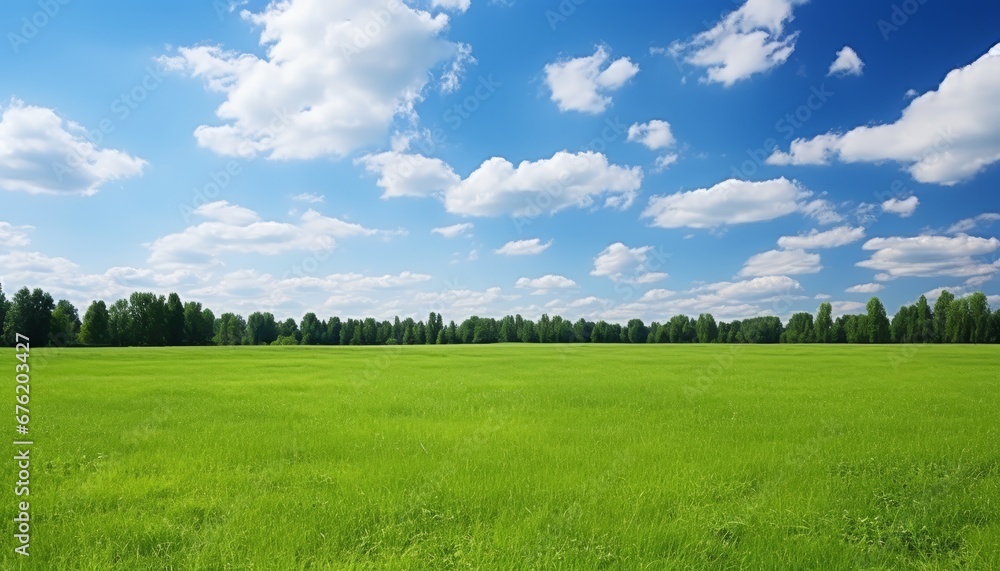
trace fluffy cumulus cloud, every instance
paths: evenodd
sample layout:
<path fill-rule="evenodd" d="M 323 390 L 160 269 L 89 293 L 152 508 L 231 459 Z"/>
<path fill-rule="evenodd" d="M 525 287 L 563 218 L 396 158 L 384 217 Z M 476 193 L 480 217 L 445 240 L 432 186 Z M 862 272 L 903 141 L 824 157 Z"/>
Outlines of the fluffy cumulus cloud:
<path fill-rule="evenodd" d="M 881 207 L 884 212 L 895 214 L 903 218 L 907 218 L 913 215 L 919 205 L 919 199 L 915 196 L 911 196 L 903 199 L 892 198 L 882 203 Z"/>
<path fill-rule="evenodd" d="M 461 178 L 442 160 L 404 152 L 390 151 L 382 153 L 365 155 L 356 161 L 367 169 L 367 171 L 378 175 L 377 185 L 384 190 L 381 198 L 441 196 L 461 182 Z"/>
<path fill-rule="evenodd" d="M 530 217 L 543 213 L 554 213 L 570 207 L 588 207 L 604 195 L 604 207 L 626 208 L 632 203 L 642 182 L 643 174 L 639 167 L 611 165 L 603 154 L 592 152 L 571 153 L 560 151 L 551 158 L 533 162 L 525 161 L 516 166 L 503 158 L 493 158 L 485 162 L 457 186 L 446 194 L 445 205 L 450 212 L 475 216 L 495 216 L 505 214 Z"/>
<path fill-rule="evenodd" d="M 546 65 L 544 71 L 546 84 L 551 92 L 551 98 L 561 111 L 575 111 L 594 114 L 602 112 L 613 102 L 610 93 L 621 88 L 639 72 L 639 67 L 626 56 L 610 62 L 610 55 L 603 46 L 599 46 L 593 55 L 579 58 L 560 60 Z"/>
<path fill-rule="evenodd" d="M 952 237 L 928 235 L 913 237 L 893 237 L 872 239 L 864 244 L 863 249 L 873 252 L 870 259 L 858 262 L 857 266 L 879 271 L 878 280 L 883 281 L 903 277 L 968 277 L 991 275 L 1000 270 L 1000 262 L 990 262 L 982 259 L 1000 249 L 1000 240 L 993 238 L 981 238 L 960 234 Z"/>
<path fill-rule="evenodd" d="M 534 289 L 538 293 L 544 293 L 550 290 L 561 289 L 569 289 L 577 287 L 577 283 L 565 276 L 550 274 L 538 278 L 532 279 L 524 277 L 517 280 L 515 287 L 523 289 Z"/>
<path fill-rule="evenodd" d="M 631 142 L 637 142 L 642 144 L 651 150 L 658 150 L 668 148 L 674 145 L 675 139 L 668 122 L 660 120 L 653 120 L 645 124 L 636 123 L 629 127 L 627 134 L 627 140 Z"/>
<path fill-rule="evenodd" d="M 513 241 L 508 242 L 494 252 L 497 254 L 511 256 L 516 256 L 537 255 L 542 253 L 552 246 L 552 241 L 543 244 L 539 238 Z"/>
<path fill-rule="evenodd" d="M 251 210 L 221 201 L 201 205 L 193 212 L 206 220 L 180 232 L 161 237 L 149 244 L 149 263 L 155 267 L 186 267 L 209 266 L 221 263 L 220 256 L 227 253 L 275 255 L 291 251 L 327 251 L 334 247 L 337 239 L 358 236 L 370 236 L 383 232 L 322 215 L 310 209 L 295 223 L 262 220 L 259 215 Z"/>
<path fill-rule="evenodd" d="M 8 222 L 0 221 L 0 248 L 9 249 L 25 247 L 31 243 L 27 233 L 34 228 L 30 226 L 15 226 Z"/>
<path fill-rule="evenodd" d="M 747 0 L 740 8 L 728 14 L 711 28 L 698 34 L 688 41 L 673 43 L 667 51 L 672 56 L 693 65 L 707 69 L 702 81 L 720 83 L 728 87 L 755 74 L 767 71 L 786 62 L 795 49 L 798 32 L 785 34 L 785 25 L 793 19 L 793 10 L 798 5 L 804 4 L 808 0 Z"/>
<path fill-rule="evenodd" d="M 661 120 L 653 120 L 645 124 L 635 123 L 627 131 L 627 141 L 640 143 L 653 151 L 658 151 L 670 149 L 674 146 L 676 142 L 669 123 Z M 655 164 L 656 170 L 661 171 L 675 163 L 678 159 L 678 155 L 673 152 L 667 152 L 657 158 Z"/>
<path fill-rule="evenodd" d="M 3 111 L 0 121 L 0 189 L 34 194 L 93 195 L 110 182 L 141 175 L 147 162 L 118 150 L 101 148 L 90 139 L 86 129 L 76 123 L 61 118 L 52 109 L 28 105 L 14 99 Z"/>
<path fill-rule="evenodd" d="M 865 231 L 863 227 L 842 226 L 823 232 L 813 229 L 807 234 L 795 236 L 783 236 L 777 241 L 780 247 L 786 249 L 815 249 L 840 247 L 857 241 L 865 237 Z"/>
<path fill-rule="evenodd" d="M 224 94 L 226 99 L 216 111 L 220 124 L 199 126 L 194 132 L 199 145 L 224 155 L 247 157 L 262 155 L 272 159 L 305 159 L 321 156 L 344 156 L 361 147 L 383 141 L 396 117 L 415 117 L 414 107 L 438 68 L 444 86 L 456 81 L 455 59 L 469 61 L 468 47 L 445 39 L 449 18 L 445 13 L 432 14 L 396 0 L 374 7 L 365 0 L 288 0 L 270 3 L 261 13 L 242 12 L 244 18 L 261 29 L 260 42 L 266 49 L 265 56 L 229 51 L 218 45 L 181 46 L 174 55 L 160 58 L 165 66 L 203 79 L 210 90 Z M 461 10 L 469 1 L 446 0 L 437 4 Z"/>
<path fill-rule="evenodd" d="M 820 255 L 797 249 L 795 250 L 773 250 L 752 256 L 746 263 L 739 273 L 739 277 L 759 277 L 781 275 L 789 275 L 812 274 L 817 273 L 822 270 Z"/>
<path fill-rule="evenodd" d="M 652 197 L 641 217 L 651 218 L 653 226 L 664 228 L 715 228 L 728 225 L 767 221 L 798 212 L 814 218 L 823 223 L 835 222 L 840 219 L 827 201 L 820 199 L 809 200 L 814 194 L 796 182 L 781 178 L 762 182 L 750 182 L 733 179 L 728 180 L 709 188 Z"/>
<path fill-rule="evenodd" d="M 448 226 L 434 228 L 430 231 L 445 238 L 452 239 L 463 235 L 467 235 L 468 233 L 473 227 L 473 223 L 460 223 Z"/>
<path fill-rule="evenodd" d="M 766 161 L 774 165 L 805 164 L 828 164 L 833 158 L 847 163 L 893 161 L 903 164 L 914 179 L 920 182 L 953 185 L 973 177 L 989 166 L 1000 160 L 1000 108 L 995 104 L 1000 98 L 1000 43 L 975 62 L 948 73 L 938 88 L 913 99 L 903 111 L 900 119 L 893 123 L 858 127 L 843 134 L 829 133 L 810 139 L 798 139 L 792 142 L 789 152 L 777 151 Z"/>
<path fill-rule="evenodd" d="M 981 225 L 988 225 L 1000 221 L 1000 213 L 984 213 L 977 216 L 961 220 L 948 228 L 947 233 L 949 234 L 966 233 L 973 230 Z"/>
<path fill-rule="evenodd" d="M 858 76 L 862 75 L 864 64 L 856 52 L 850 46 L 845 46 L 838 52 L 835 60 L 831 65 L 828 71 L 828 76 L 836 76 L 853 75 Z"/>
<path fill-rule="evenodd" d="M 884 290 L 884 285 L 877 283 L 868 283 L 864 284 L 861 284 L 850 287 L 845 290 L 848 293 L 873 294 Z"/>
<path fill-rule="evenodd" d="M 464 12 L 468 10 L 471 5 L 471 0 L 432 0 L 432 7 L 458 11 L 459 12 Z"/>
<path fill-rule="evenodd" d="M 489 217 L 507 215 L 518 217 L 533 217 L 545 214 L 552 214 L 571 207 L 589 207 L 602 198 L 604 208 L 625 208 L 630 206 L 642 184 L 643 173 L 641 168 L 610 164 L 605 155 L 590 151 L 575 153 L 560 151 L 548 159 L 522 162 L 516 166 L 504 158 L 496 157 L 487 160 L 463 180 L 444 162 L 419 155 L 391 151 L 358 159 L 371 172 L 379 176 L 376 184 L 383 189 L 383 197 L 418 196 L 432 196 L 443 200 L 447 212 L 461 215 Z"/>
<path fill-rule="evenodd" d="M 635 248 L 630 248 L 619 242 L 609 246 L 594 258 L 594 268 L 589 274 L 593 276 L 606 277 L 616 282 L 624 283 L 647 284 L 662 280 L 670 276 L 666 273 L 659 271 L 665 263 L 665 257 L 652 246 L 646 246 Z"/>

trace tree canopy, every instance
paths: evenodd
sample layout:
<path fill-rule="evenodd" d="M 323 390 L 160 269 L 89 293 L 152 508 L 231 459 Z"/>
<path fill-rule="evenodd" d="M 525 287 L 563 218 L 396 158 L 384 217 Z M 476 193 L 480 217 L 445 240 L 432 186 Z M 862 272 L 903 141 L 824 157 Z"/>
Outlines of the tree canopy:
<path fill-rule="evenodd" d="M 822 302 L 815 315 L 798 311 L 785 324 L 775 315 L 723 322 L 706 312 L 696 318 L 677 314 L 662 322 L 633 318 L 624 324 L 578 319 L 574 323 L 558 315 L 542 314 L 536 322 L 519 315 L 507 315 L 500 318 L 472 316 L 460 323 L 444 322 L 442 314 L 431 311 L 425 321 L 397 317 L 393 319 L 322 317 L 309 311 L 299 321 L 289 318 L 279 322 L 271 312 L 253 312 L 247 318 L 229 311 L 218 316 L 198 302 L 183 302 L 178 294 L 161 295 L 138 291 L 109 305 L 99 299 L 91 303 L 81 321 L 76 308 L 66 299 L 55 303 L 51 295 L 40 289 L 21 288 L 8 300 L 0 286 L 0 337 L 7 346 L 13 344 L 15 332 L 30 336 L 34 344 L 113 346 L 213 345 L 378 345 L 528 343 L 934 343 L 1000 343 L 1000 310 L 991 311 L 987 298 L 981 291 L 959 299 L 945 290 L 931 309 L 924 295 L 915 304 L 901 307 L 890 320 L 881 301 L 875 296 L 868 301 L 865 314 L 833 316 L 831 303 Z"/>

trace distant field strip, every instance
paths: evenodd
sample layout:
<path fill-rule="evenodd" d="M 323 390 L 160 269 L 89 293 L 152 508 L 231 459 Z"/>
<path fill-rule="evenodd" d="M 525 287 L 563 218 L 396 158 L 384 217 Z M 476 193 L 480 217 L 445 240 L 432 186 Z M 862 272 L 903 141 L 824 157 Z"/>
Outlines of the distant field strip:
<path fill-rule="evenodd" d="M 16 462 L 2 462 L 3 494 L 0 509 L 7 527 L 0 569 L 90 570 L 553 569 L 814 569 L 1000 570 L 1000 346 L 932 345 L 901 346 L 549 345 L 506 344 L 485 346 L 147 348 L 34 350 L 31 387 L 32 477 L 32 555 L 28 560 L 13 553 Z M 14 353 L 2 351 L 9 407 L 13 414 Z M 17 437 L 12 413 L 6 422 L 9 449 Z"/>

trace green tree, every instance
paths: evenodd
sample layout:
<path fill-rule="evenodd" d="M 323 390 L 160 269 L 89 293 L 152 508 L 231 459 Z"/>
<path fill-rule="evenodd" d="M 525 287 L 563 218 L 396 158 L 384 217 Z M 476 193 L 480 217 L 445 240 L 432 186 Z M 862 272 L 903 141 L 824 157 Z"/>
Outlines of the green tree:
<path fill-rule="evenodd" d="M 718 326 L 713 316 L 707 313 L 699 314 L 695 328 L 698 343 L 711 343 L 717 340 L 718 334 Z"/>
<path fill-rule="evenodd" d="M 914 342 L 923 343 L 929 343 L 933 341 L 934 322 L 930 307 L 925 296 L 921 295 L 916 305 Z"/>
<path fill-rule="evenodd" d="M 244 338 L 244 344 L 251 345 L 267 345 L 272 343 L 277 340 L 278 334 L 278 330 L 276 321 L 272 313 L 266 312 L 253 312 L 247 319 L 247 323 Z"/>
<path fill-rule="evenodd" d="M 362 343 L 365 345 L 374 345 L 378 344 L 378 324 L 374 318 L 369 317 L 363 321 L 362 330 Z"/>
<path fill-rule="evenodd" d="M 850 315 L 845 317 L 844 326 L 846 343 L 859 343 L 864 344 L 869 343 L 870 334 L 867 315 Z"/>
<path fill-rule="evenodd" d="M 990 342 L 993 343 L 1000 343 L 1000 307 L 992 313 L 990 323 L 990 331 L 991 329 Z"/>
<path fill-rule="evenodd" d="M 800 312 L 792 315 L 787 326 L 784 329 L 779 338 L 780 342 L 785 343 L 810 343 L 814 342 L 815 326 L 812 314 L 805 312 Z"/>
<path fill-rule="evenodd" d="M 331 345 L 340 345 L 340 332 L 343 326 L 340 322 L 340 317 L 334 316 L 326 321 L 326 342 Z M 399 317 L 396 318 L 396 323 L 399 323 Z"/>
<path fill-rule="evenodd" d="M 669 332 L 669 343 L 686 343 L 692 341 L 688 336 L 687 328 L 689 324 L 689 320 L 687 316 L 681 315 L 674 315 L 669 321 L 666 326 Z"/>
<path fill-rule="evenodd" d="M 111 344 L 111 334 L 109 324 L 109 314 L 108 309 L 104 301 L 99 300 L 91 303 L 84 316 L 79 335 L 79 341 L 85 345 L 104 346 Z"/>
<path fill-rule="evenodd" d="M 2 284 L 0 284 L 0 342 L 2 342 L 5 337 L 4 333 L 5 327 L 6 314 L 8 310 L 9 304 L 4 293 L 2 288 Z"/>
<path fill-rule="evenodd" d="M 135 292 L 130 295 L 129 302 L 129 310 L 132 344 L 140 346 L 163 346 L 166 340 L 166 305 L 165 298 L 148 292 Z"/>
<path fill-rule="evenodd" d="M 177 293 L 170 293 L 167 299 L 165 311 L 165 343 L 169 346 L 178 346 L 183 344 L 184 340 L 185 312 L 183 303 Z"/>
<path fill-rule="evenodd" d="M 186 345 L 196 346 L 211 345 L 214 333 L 214 323 L 215 319 L 209 310 L 203 308 L 201 303 L 195 302 L 188 302 L 184 304 L 184 321 L 182 343 Z"/>
<path fill-rule="evenodd" d="M 880 300 L 876 297 L 872 297 L 866 305 L 867 315 L 867 319 L 868 339 L 869 343 L 888 343 L 890 340 L 890 324 L 884 307 Z"/>
<path fill-rule="evenodd" d="M 135 344 L 132 337 L 132 328 L 130 320 L 130 316 L 128 300 L 124 299 L 120 299 L 115 301 L 108 310 L 109 316 L 109 334 L 111 346 L 130 346 Z"/>
<path fill-rule="evenodd" d="M 322 335 L 322 330 L 320 322 L 315 313 L 309 312 L 304 315 L 301 321 L 299 328 L 301 335 L 300 343 L 303 345 L 316 345 L 320 344 Z"/>
<path fill-rule="evenodd" d="M 956 298 L 946 290 L 941 292 L 934 306 L 933 315 L 933 338 L 934 342 L 939 343 L 949 342 L 946 331 L 948 312 L 952 302 Z"/>
<path fill-rule="evenodd" d="M 990 322 L 991 314 L 986 295 L 981 292 L 975 292 L 969 296 L 967 301 L 968 313 L 968 323 L 970 327 L 969 336 L 969 341 L 973 343 L 987 343 L 990 336 Z"/>
<path fill-rule="evenodd" d="M 75 344 L 81 324 L 77 310 L 73 304 L 67 300 L 59 300 L 56 305 L 51 317 L 50 334 L 50 343 L 55 346 L 66 346 Z"/>
<path fill-rule="evenodd" d="M 828 302 L 822 302 L 818 310 L 814 325 L 814 338 L 816 343 L 829 343 L 833 342 L 832 335 L 833 326 L 832 313 L 832 305 Z"/>
<path fill-rule="evenodd" d="M 516 322 L 513 316 L 507 315 L 500 322 L 500 332 L 499 330 L 500 341 L 505 343 L 510 342 L 515 342 L 517 339 Z"/>
<path fill-rule="evenodd" d="M 648 330 L 641 319 L 631 319 L 627 325 L 627 336 L 629 343 L 645 343 L 648 335 Z"/>
<path fill-rule="evenodd" d="M 291 337 L 295 339 L 295 344 L 299 343 L 301 339 L 301 335 L 299 330 L 298 325 L 294 319 L 289 318 L 278 325 L 278 337 Z"/>
<path fill-rule="evenodd" d="M 215 322 L 215 330 L 214 341 L 216 345 L 223 346 L 242 345 L 246 324 L 245 320 L 241 316 L 228 312 L 222 314 Z"/>
<path fill-rule="evenodd" d="M 16 292 L 12 298 L 5 315 L 5 344 L 13 346 L 16 342 L 17 333 L 28 336 L 32 345 L 39 346 L 48 345 L 51 328 L 51 318 L 55 305 L 51 295 L 39 288 L 32 290 L 25 287 Z"/>
<path fill-rule="evenodd" d="M 915 306 L 902 306 L 895 314 L 892 319 L 890 325 L 890 339 L 892 343 L 907 343 L 912 342 L 912 337 L 915 331 L 914 322 L 916 310 Z"/>
<path fill-rule="evenodd" d="M 945 342 L 954 343 L 968 343 L 970 340 L 970 317 L 968 300 L 965 298 L 957 298 L 952 300 L 948 308 L 945 329 Z"/>

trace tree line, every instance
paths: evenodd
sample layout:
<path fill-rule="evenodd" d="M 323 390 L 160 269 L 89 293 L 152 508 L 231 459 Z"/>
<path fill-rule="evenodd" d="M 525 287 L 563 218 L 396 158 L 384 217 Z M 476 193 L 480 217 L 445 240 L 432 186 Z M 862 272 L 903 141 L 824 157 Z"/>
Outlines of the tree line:
<path fill-rule="evenodd" d="M 823 302 L 815 315 L 806 312 L 794 313 L 786 324 L 773 315 L 718 323 L 709 312 L 694 318 L 682 315 L 647 325 L 640 319 L 632 319 L 624 325 L 602 321 L 570 320 L 544 314 L 536 321 L 509 315 L 499 319 L 473 316 L 459 323 L 443 321 L 442 315 L 431 311 L 426 321 L 409 318 L 395 320 L 320 318 L 314 313 L 306 313 L 299 322 L 290 318 L 279 322 L 270 312 L 255 312 L 246 317 L 232 313 L 217 315 L 197 302 L 183 302 L 176 292 L 165 296 L 139 291 L 108 306 L 104 301 L 93 301 L 81 319 L 75 306 L 67 300 L 54 301 L 51 295 L 41 289 L 20 288 L 8 301 L 0 284 L 0 337 L 5 345 L 13 345 L 16 332 L 29 336 L 36 345 L 77 346 L 336 345 L 389 345 L 529 343 L 1000 343 L 1000 309 L 992 312 L 982 291 L 959 298 L 944 290 L 931 308 L 924 295 L 915 304 L 901 307 L 891 320 L 878 297 L 870 298 L 864 314 L 846 315 L 833 319 L 831 303 Z"/>

